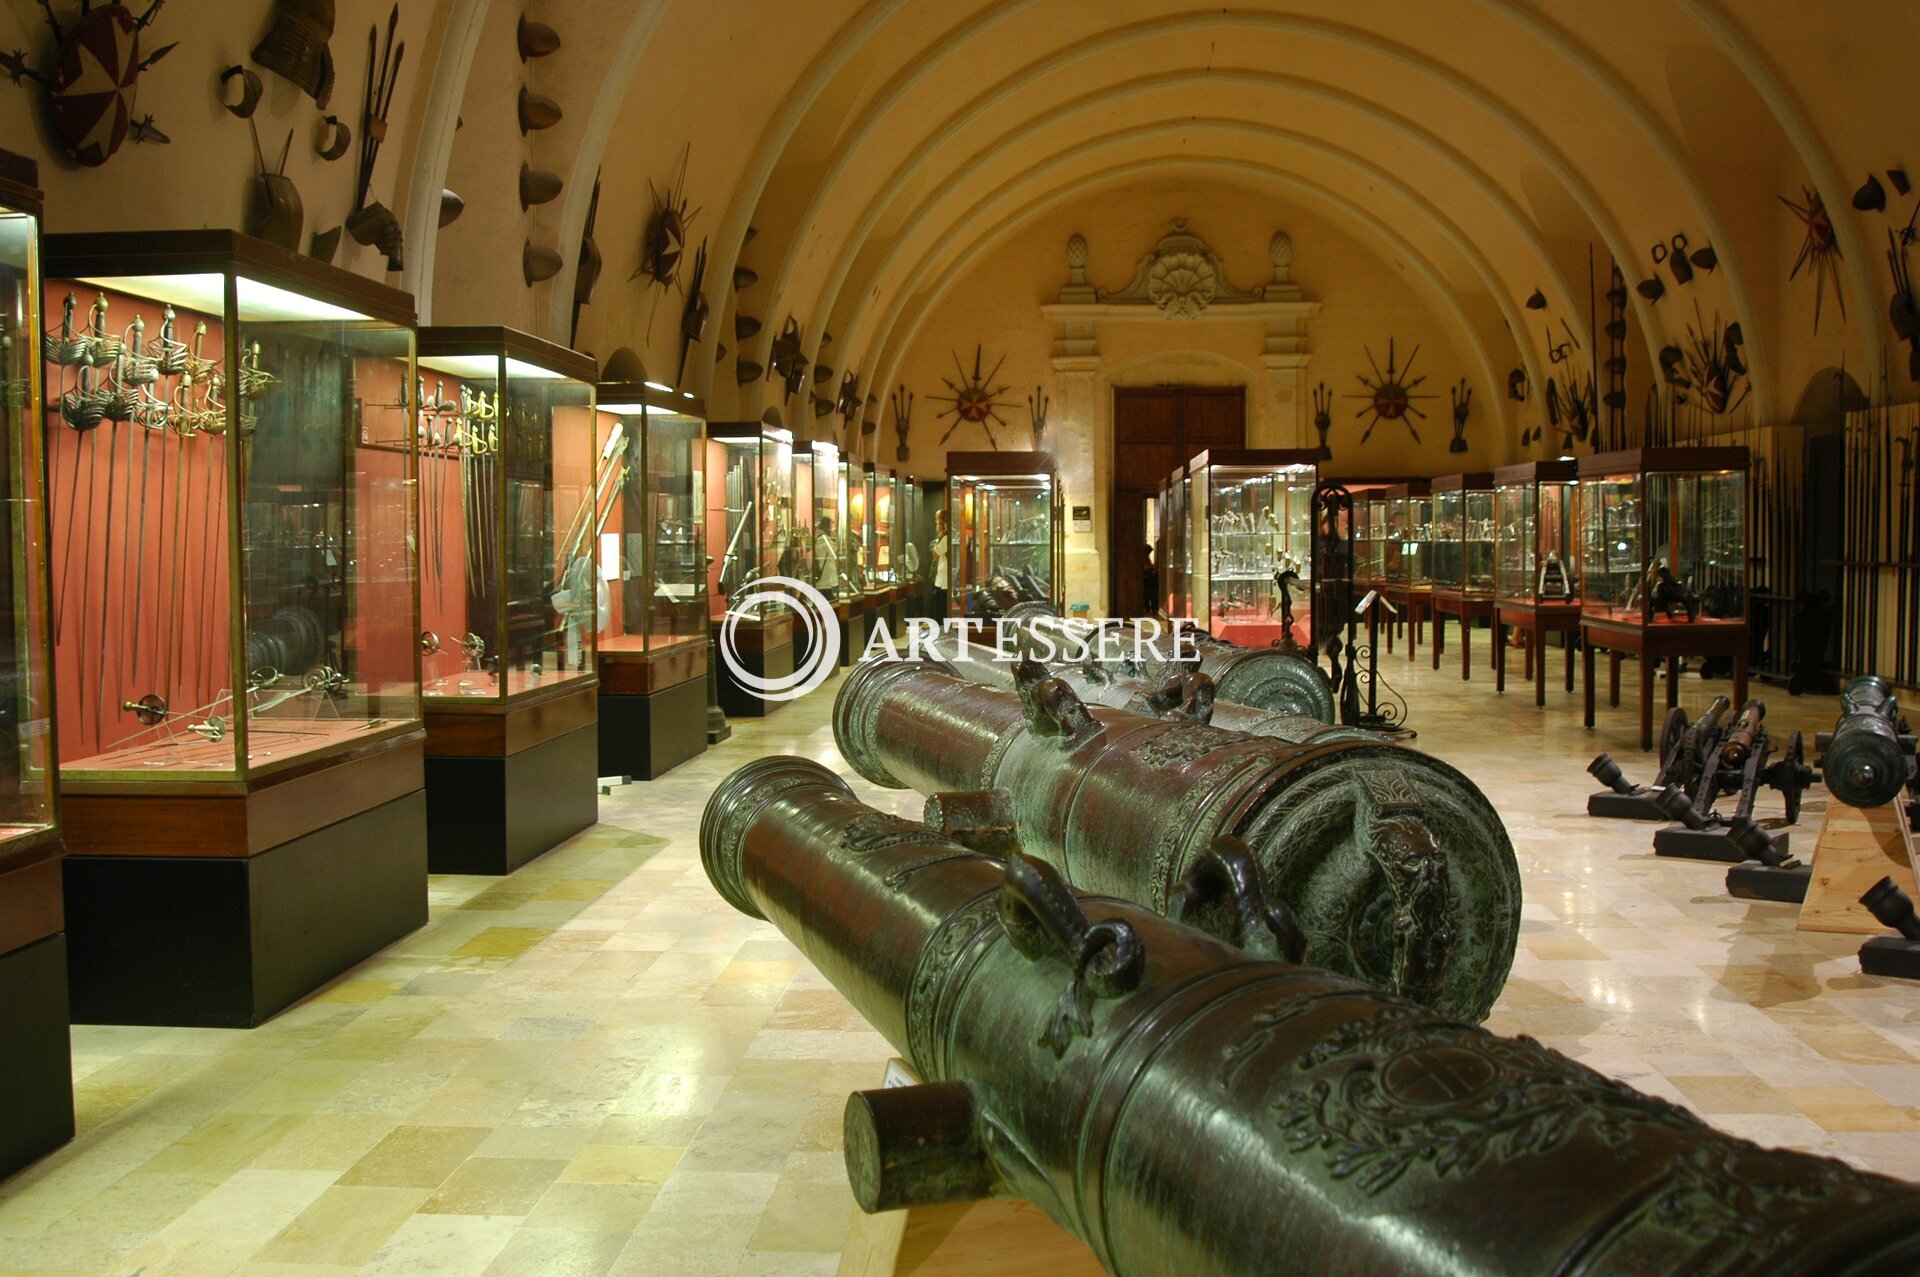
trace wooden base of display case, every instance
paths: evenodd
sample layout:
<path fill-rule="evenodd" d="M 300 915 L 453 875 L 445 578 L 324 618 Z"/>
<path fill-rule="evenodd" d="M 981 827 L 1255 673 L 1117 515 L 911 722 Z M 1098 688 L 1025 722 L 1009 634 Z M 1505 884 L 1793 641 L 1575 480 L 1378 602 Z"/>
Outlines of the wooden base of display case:
<path fill-rule="evenodd" d="M 1679 664 L 1682 658 L 1732 658 L 1733 670 L 1731 697 L 1736 708 L 1745 703 L 1748 680 L 1748 627 L 1743 623 L 1704 623 L 1662 622 L 1643 625 L 1618 625 L 1590 620 L 1581 622 L 1585 684 L 1584 721 L 1589 729 L 1596 724 L 1595 652 L 1603 648 L 1610 653 L 1609 704 L 1618 706 L 1619 663 L 1623 656 L 1635 656 L 1640 660 L 1639 718 L 1641 750 L 1653 750 L 1653 685 L 1660 662 L 1667 664 L 1666 705 L 1669 710 L 1679 703 Z"/>
<path fill-rule="evenodd" d="M 0 1177 L 4 1177 L 71 1139 L 74 1131 L 66 942 L 64 932 L 60 844 L 54 840 L 31 849 L 0 869 Z"/>
<path fill-rule="evenodd" d="M 598 775 L 653 779 L 705 751 L 708 743 L 706 729 L 706 677 L 709 649 L 707 639 L 683 641 L 641 652 L 603 646 L 600 655 Z"/>
<path fill-rule="evenodd" d="M 597 741 L 598 679 L 587 676 L 501 705 L 473 706 L 429 700 L 425 709 L 429 872 L 505 875 L 597 820 L 599 756 Z"/>
<path fill-rule="evenodd" d="M 1525 636 L 1525 675 L 1535 685 L 1535 706 L 1544 706 L 1546 693 L 1546 635 L 1557 632 L 1564 636 L 1565 690 L 1570 693 L 1575 690 L 1575 653 L 1582 620 L 1578 605 L 1558 603 L 1541 604 L 1509 601 L 1502 601 L 1497 604 L 1494 634 L 1496 691 L 1504 694 L 1509 654 L 1506 631 L 1511 628 Z"/>
<path fill-rule="evenodd" d="M 1471 596 L 1449 591 L 1436 591 L 1432 596 L 1432 668 L 1438 670 L 1444 650 L 1444 618 L 1451 616 L 1458 619 L 1460 628 L 1461 666 L 1463 680 L 1470 680 L 1472 634 L 1476 621 L 1485 620 L 1491 625 L 1495 614 L 1495 607 L 1491 598 Z M 1498 670 L 1499 654 L 1496 644 L 1489 667 Z"/>
<path fill-rule="evenodd" d="M 762 622 L 741 622 L 734 629 L 735 657 L 746 673 L 761 679 L 777 679 L 791 674 L 795 667 L 794 625 L 792 612 L 774 615 Z M 769 701 L 739 681 L 723 657 L 718 672 L 718 695 L 721 708 L 729 717 L 766 717 L 784 706 L 786 701 Z M 720 627 L 716 621 L 714 633 L 717 640 L 720 636 Z"/>
<path fill-rule="evenodd" d="M 251 1028 L 427 922 L 426 796 L 418 785 L 408 792 L 254 855 L 70 854 L 65 862 L 65 899 L 74 1022 Z M 70 822 L 81 803 L 70 799 L 65 806 Z"/>
<path fill-rule="evenodd" d="M 1383 592 L 1384 597 L 1396 609 L 1400 622 L 1406 626 L 1408 660 L 1413 660 L 1422 637 L 1424 626 L 1431 614 L 1433 598 L 1431 590 L 1389 585 Z M 1392 633 L 1389 629 L 1388 652 L 1392 652 Z"/>

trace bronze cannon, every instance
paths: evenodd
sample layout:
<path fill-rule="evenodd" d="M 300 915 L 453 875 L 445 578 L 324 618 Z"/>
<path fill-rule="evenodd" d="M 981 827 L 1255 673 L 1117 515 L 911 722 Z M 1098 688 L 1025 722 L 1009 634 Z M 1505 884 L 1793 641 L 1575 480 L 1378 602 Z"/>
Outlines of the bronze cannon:
<path fill-rule="evenodd" d="M 1713 1130 L 1685 1110 L 1634 1091 L 1525 1038 L 1504 1038 L 1326 971 L 1259 957 L 1123 901 L 1071 891 L 1049 865 L 1017 854 L 1003 861 L 969 851 L 918 825 L 862 805 L 839 777 L 807 759 L 768 757 L 749 764 L 716 788 L 701 822 L 701 859 L 714 886 L 733 906 L 778 928 L 904 1057 L 920 1082 L 850 1095 L 843 1124 L 846 1167 L 855 1198 L 868 1211 L 1006 1196 L 1033 1201 L 1120 1277 L 1170 1274 L 1569 1277 L 1907 1277 L 1920 1268 L 1920 1189 L 1821 1157 L 1765 1149 Z M 1219 838 L 1181 876 L 1184 914 L 1225 930 L 1245 914 L 1284 912 L 1257 897 L 1241 844 Z"/>
<path fill-rule="evenodd" d="M 1108 892 L 1165 913 L 1180 879 L 1217 835 L 1236 834 L 1251 843 L 1264 890 L 1297 911 L 1308 933 L 1308 961 L 1363 978 L 1460 1016 L 1484 1018 L 1504 984 L 1516 946 L 1522 893 L 1513 848 L 1492 804 L 1459 773 L 1426 755 L 1344 731 L 1299 743 L 1084 704 L 1067 685 L 1028 663 L 1018 695 L 971 684 L 921 662 L 871 661 L 856 668 L 837 694 L 833 731 L 843 757 L 871 783 L 927 794 L 929 823 L 975 846 L 1012 846 L 1051 862 L 1082 890 Z"/>
<path fill-rule="evenodd" d="M 1221 698 L 1210 677 L 1198 672 L 1199 661 L 1190 661 L 1154 684 L 1140 673 L 1138 665 L 1109 646 L 1109 659 L 1091 659 L 1077 663 L 1037 661 L 1052 674 L 1062 679 L 1083 702 L 1165 718 L 1207 723 L 1230 730 L 1277 737 L 1296 743 L 1326 739 L 1380 740 L 1380 735 L 1360 729 L 1342 727 L 1304 713 L 1256 709 Z M 954 634 L 942 631 L 919 647 L 935 666 L 966 681 L 1016 694 L 1016 662 L 998 659 L 989 645 L 969 643 L 962 647 Z M 1034 650 L 1023 643 L 1017 650 Z"/>
<path fill-rule="evenodd" d="M 1129 621 L 1099 623 L 1061 618 L 1048 603 L 1027 603 L 1008 610 L 1002 621 L 1020 651 L 1047 664 L 1077 665 L 1085 663 L 1078 654 L 1086 650 L 1094 663 L 1120 665 L 1126 672 L 1158 685 L 1185 668 L 1168 629 L 1143 627 Z M 1256 709 L 1335 722 L 1336 708 L 1332 683 L 1312 660 L 1295 652 L 1272 648 L 1245 648 L 1212 637 L 1203 630 L 1183 626 L 1186 646 L 1197 648 L 1199 670 L 1213 680 L 1219 699 Z"/>
<path fill-rule="evenodd" d="M 1815 738 L 1822 751 L 1821 771 L 1829 789 L 1838 800 L 1856 808 L 1875 808 L 1894 801 L 1914 779 L 1916 767 L 1912 737 L 1904 734 L 1899 707 L 1890 685 L 1875 676 L 1862 676 L 1851 681 L 1843 691 L 1840 713 L 1832 732 Z"/>

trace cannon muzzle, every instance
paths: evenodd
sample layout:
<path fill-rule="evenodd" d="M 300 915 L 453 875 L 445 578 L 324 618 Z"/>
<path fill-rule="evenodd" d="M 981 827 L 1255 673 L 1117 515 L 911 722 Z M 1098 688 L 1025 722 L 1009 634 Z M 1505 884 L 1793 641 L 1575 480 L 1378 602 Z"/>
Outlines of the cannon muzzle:
<path fill-rule="evenodd" d="M 769 757 L 747 766 L 716 788 L 701 825 L 701 856 L 715 885 L 736 907 L 773 922 L 904 1056 L 922 1084 L 855 1095 L 846 1109 L 845 1150 L 856 1199 L 869 1210 L 1006 1195 L 1034 1202 L 1118 1275 L 1319 1273 L 1617 1277 L 1910 1277 L 1920 1260 L 1920 1189 L 1819 1157 L 1762 1148 L 1712 1130 L 1686 1111 L 1601 1076 L 1526 1038 L 1507 1039 L 1333 973 L 1262 957 L 1127 902 L 1073 891 L 1050 865 L 1028 857 L 988 858 L 857 801 L 844 781 L 809 760 Z M 1246 853 L 1233 839 L 1216 839 L 1183 881 L 1213 918 L 1264 916 L 1272 902 L 1235 896 L 1252 885 L 1213 861 Z"/>
<path fill-rule="evenodd" d="M 1913 751 L 1901 739 L 1899 708 L 1890 686 L 1874 676 L 1853 679 L 1843 692 L 1841 710 L 1832 733 L 1826 742 L 1820 766 L 1829 789 L 1840 801 L 1856 808 L 1874 808 L 1895 801 L 1914 775 Z"/>

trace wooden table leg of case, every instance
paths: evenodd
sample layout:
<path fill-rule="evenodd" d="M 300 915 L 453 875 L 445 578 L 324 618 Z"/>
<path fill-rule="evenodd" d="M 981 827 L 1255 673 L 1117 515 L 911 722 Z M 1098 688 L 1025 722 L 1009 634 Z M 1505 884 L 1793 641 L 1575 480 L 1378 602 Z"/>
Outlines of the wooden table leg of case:
<path fill-rule="evenodd" d="M 1584 650 L 1584 726 L 1590 729 L 1595 726 L 1596 691 L 1595 686 L 1596 671 L 1595 650 L 1591 644 L 1586 644 Z"/>
<path fill-rule="evenodd" d="M 1463 613 L 1460 620 L 1461 630 L 1461 664 L 1463 681 L 1470 681 L 1471 673 L 1471 644 L 1472 622 L 1470 614 Z"/>
<path fill-rule="evenodd" d="M 1436 611 L 1433 617 L 1431 635 L 1432 639 L 1431 656 L 1431 664 L 1433 669 L 1437 671 L 1444 645 L 1444 618 Z"/>
<path fill-rule="evenodd" d="M 1542 644 L 1546 633 L 1543 629 L 1536 627 L 1533 632 L 1534 644 L 1540 649 L 1533 653 L 1532 667 L 1529 672 L 1534 686 L 1536 707 L 1545 707 L 1546 667 L 1546 653 Z M 1571 648 L 1569 648 L 1567 671 L 1569 683 L 1568 690 L 1572 690 L 1572 673 Z"/>
<path fill-rule="evenodd" d="M 1658 673 L 1658 663 L 1643 655 L 1640 661 L 1640 671 L 1638 704 L 1640 732 L 1640 747 L 1643 753 L 1652 749 L 1653 685 Z"/>
<path fill-rule="evenodd" d="M 1494 647 L 1494 656 L 1493 663 L 1497 693 L 1505 693 L 1505 658 L 1506 626 L 1498 618 L 1497 613 L 1492 628 L 1492 636 Z"/>
<path fill-rule="evenodd" d="M 1609 649 L 1609 705 L 1613 708 L 1620 707 L 1620 680 L 1622 656 L 1618 650 Z"/>
<path fill-rule="evenodd" d="M 1575 661 L 1576 631 L 1563 631 L 1563 639 L 1565 651 L 1565 691 L 1572 693 L 1575 687 Z M 1544 672 L 1542 676 L 1544 685 Z"/>

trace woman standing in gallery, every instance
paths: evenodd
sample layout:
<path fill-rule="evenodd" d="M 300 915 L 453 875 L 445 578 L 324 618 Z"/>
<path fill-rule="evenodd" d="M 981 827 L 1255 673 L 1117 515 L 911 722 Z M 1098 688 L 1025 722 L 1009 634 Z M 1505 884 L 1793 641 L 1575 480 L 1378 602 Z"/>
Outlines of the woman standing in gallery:
<path fill-rule="evenodd" d="M 947 510 L 943 507 L 936 509 L 934 534 L 929 549 L 932 566 L 932 582 L 934 589 L 935 619 L 943 621 L 948 616 L 948 568 L 949 538 Z"/>

